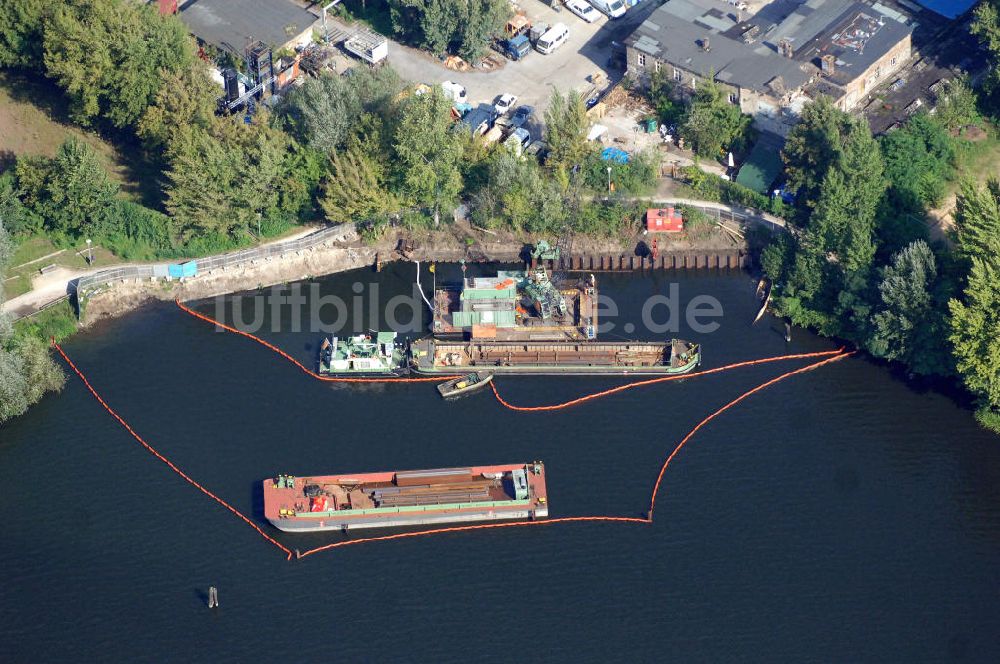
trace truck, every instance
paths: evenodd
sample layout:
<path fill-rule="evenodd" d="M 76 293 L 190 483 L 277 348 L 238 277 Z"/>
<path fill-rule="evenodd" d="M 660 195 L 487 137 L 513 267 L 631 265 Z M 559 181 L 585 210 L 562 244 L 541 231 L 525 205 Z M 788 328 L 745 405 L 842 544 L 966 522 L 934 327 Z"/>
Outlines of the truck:
<path fill-rule="evenodd" d="M 344 41 L 343 46 L 346 51 L 367 62 L 373 65 L 377 64 L 384 60 L 388 57 L 388 41 L 384 36 L 369 32 L 360 32 L 349 37 Z"/>
<path fill-rule="evenodd" d="M 512 60 L 521 60 L 532 48 L 528 38 L 528 34 L 532 27 L 531 23 L 524 14 L 517 14 L 505 24 L 504 38 L 498 41 L 497 48 L 504 56 Z"/>

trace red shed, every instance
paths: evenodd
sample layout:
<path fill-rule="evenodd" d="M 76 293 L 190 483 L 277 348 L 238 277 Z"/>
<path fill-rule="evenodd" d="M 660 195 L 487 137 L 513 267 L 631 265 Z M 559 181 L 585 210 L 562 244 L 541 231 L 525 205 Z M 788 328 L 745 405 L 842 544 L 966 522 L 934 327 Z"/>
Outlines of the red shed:
<path fill-rule="evenodd" d="M 683 229 L 683 220 L 681 214 L 672 207 L 666 208 L 651 208 L 647 210 L 646 217 L 646 229 L 650 232 L 681 232 Z"/>

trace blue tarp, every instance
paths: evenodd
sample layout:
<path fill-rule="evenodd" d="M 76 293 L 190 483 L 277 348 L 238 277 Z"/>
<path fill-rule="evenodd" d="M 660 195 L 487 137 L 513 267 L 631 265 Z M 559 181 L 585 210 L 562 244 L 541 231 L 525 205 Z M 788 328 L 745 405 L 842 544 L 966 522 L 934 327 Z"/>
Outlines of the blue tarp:
<path fill-rule="evenodd" d="M 975 0 L 915 0 L 918 4 L 947 18 L 953 19 L 962 14 L 975 4 Z"/>
<path fill-rule="evenodd" d="M 168 275 L 173 278 L 192 277 L 197 276 L 197 266 L 196 261 L 191 261 L 181 264 L 173 264 L 168 266 Z"/>
<path fill-rule="evenodd" d="M 609 161 L 614 161 L 623 164 L 628 164 L 630 160 L 629 154 L 623 150 L 613 147 L 608 147 L 603 150 L 601 154 L 602 160 Z"/>

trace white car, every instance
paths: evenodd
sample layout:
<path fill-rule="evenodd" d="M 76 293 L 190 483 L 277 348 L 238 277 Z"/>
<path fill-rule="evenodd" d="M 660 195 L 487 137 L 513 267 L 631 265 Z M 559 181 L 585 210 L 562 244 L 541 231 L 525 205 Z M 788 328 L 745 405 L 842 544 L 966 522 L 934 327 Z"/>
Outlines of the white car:
<path fill-rule="evenodd" d="M 623 0 L 592 0 L 591 3 L 595 8 L 609 16 L 611 18 L 619 18 L 626 14 L 626 8 Z"/>
<path fill-rule="evenodd" d="M 441 84 L 446 96 L 452 99 L 456 103 L 467 103 L 467 93 L 465 87 L 459 84 L 450 81 L 446 81 Z"/>
<path fill-rule="evenodd" d="M 571 12 L 588 23 L 592 23 L 598 20 L 600 13 L 590 4 L 585 0 L 566 0 L 565 5 Z"/>
<path fill-rule="evenodd" d="M 494 104 L 494 108 L 498 116 L 504 116 L 511 110 L 518 100 L 517 96 L 507 93 L 506 93 L 499 96 Z"/>

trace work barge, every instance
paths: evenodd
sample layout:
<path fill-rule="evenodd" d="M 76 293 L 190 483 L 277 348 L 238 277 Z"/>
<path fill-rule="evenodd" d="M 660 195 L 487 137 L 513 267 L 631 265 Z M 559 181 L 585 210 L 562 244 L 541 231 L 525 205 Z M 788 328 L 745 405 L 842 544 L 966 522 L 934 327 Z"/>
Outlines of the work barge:
<path fill-rule="evenodd" d="M 463 278 L 459 284 L 450 284 L 434 291 L 432 330 L 434 336 L 486 338 L 503 341 L 520 340 L 570 341 L 595 338 L 598 321 L 598 303 L 596 281 L 591 274 L 590 279 L 555 280 L 545 268 L 539 266 L 535 269 L 500 271 L 493 277 L 476 276 Z"/>
<path fill-rule="evenodd" d="M 526 464 L 508 464 L 406 471 L 395 471 L 303 477 L 280 475 L 263 481 L 264 515 L 276 527 L 285 532 L 346 531 L 359 529 L 503 520 L 531 520 L 548 517 L 548 509 L 544 464 L 537 461 Z"/>

